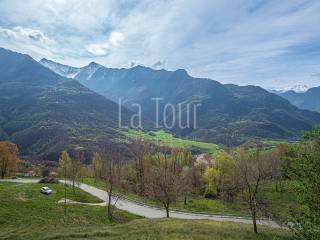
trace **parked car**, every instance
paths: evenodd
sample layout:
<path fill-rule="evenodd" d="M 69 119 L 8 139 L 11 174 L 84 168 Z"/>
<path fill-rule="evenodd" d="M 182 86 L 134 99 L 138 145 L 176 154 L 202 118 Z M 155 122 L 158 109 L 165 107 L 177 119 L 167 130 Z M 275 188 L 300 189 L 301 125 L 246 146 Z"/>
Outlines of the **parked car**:
<path fill-rule="evenodd" d="M 46 187 L 42 187 L 40 190 L 41 193 L 44 194 L 49 195 L 53 192 L 52 191 L 50 188 Z"/>

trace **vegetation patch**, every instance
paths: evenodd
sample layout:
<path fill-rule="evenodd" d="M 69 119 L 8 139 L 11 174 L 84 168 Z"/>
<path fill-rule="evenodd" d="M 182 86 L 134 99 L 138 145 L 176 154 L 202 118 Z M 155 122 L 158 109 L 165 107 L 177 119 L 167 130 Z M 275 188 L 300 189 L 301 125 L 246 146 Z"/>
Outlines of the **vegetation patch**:
<path fill-rule="evenodd" d="M 64 188 L 62 184 L 45 184 L 54 191 L 50 196 L 41 194 L 39 190 L 44 185 L 38 184 L 4 183 L 0 183 L 0 235 L 0 239 L 42 239 L 45 235 L 62 232 L 77 233 L 81 232 L 83 228 L 89 228 L 93 226 L 97 229 L 102 226 L 110 224 L 106 217 L 106 208 L 99 206 L 71 205 L 67 205 L 67 215 L 66 222 L 64 222 L 64 205 L 57 202 L 64 197 Z M 67 197 L 75 201 L 88 202 L 100 202 L 99 199 L 80 190 L 74 195 L 70 186 L 67 191 Z M 140 217 L 118 210 L 115 213 L 115 220 L 124 223 Z"/>
<path fill-rule="evenodd" d="M 146 132 L 134 130 L 131 129 L 122 133 L 131 139 L 142 139 L 150 141 L 158 145 L 160 145 L 175 148 L 181 148 L 198 151 L 204 152 L 208 153 L 213 154 L 219 151 L 219 146 L 215 144 L 211 143 L 204 142 L 186 139 L 179 138 L 174 136 L 173 135 L 162 130 L 156 131 Z"/>

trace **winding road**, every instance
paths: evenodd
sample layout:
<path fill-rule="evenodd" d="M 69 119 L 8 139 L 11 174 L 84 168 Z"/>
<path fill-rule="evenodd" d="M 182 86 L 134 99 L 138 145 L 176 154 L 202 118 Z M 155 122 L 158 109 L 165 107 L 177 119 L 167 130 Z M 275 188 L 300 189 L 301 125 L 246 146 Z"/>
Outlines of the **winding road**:
<path fill-rule="evenodd" d="M 138 215 L 148 218 L 164 218 L 166 215 L 165 210 L 155 207 L 136 202 L 121 198 L 117 199 L 112 199 L 113 203 L 119 209 Z M 174 218 L 183 219 L 202 219 L 218 221 L 228 221 L 241 223 L 248 224 L 252 224 L 252 219 L 243 217 L 236 217 L 224 215 L 199 214 L 195 213 L 187 212 L 175 211 L 171 210 L 170 213 L 170 217 Z M 79 188 L 88 193 L 106 202 L 108 195 L 109 194 L 105 191 L 89 185 L 81 183 Z M 276 222 L 271 220 L 263 219 L 256 220 L 258 225 L 264 225 L 276 228 L 282 227 Z M 5 179 L 0 181 L 1 182 L 29 183 L 38 183 L 39 180 L 35 179 Z M 65 181 L 59 181 L 63 183 Z M 67 183 L 70 184 L 70 182 Z"/>

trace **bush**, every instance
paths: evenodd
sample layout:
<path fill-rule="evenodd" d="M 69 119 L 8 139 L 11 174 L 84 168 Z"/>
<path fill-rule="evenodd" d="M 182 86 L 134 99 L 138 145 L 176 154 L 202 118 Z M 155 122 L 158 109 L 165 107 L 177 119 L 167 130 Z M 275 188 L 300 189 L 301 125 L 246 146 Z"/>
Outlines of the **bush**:
<path fill-rule="evenodd" d="M 43 178 L 38 182 L 41 183 L 59 183 L 58 179 L 54 178 L 50 178 L 47 177 Z"/>

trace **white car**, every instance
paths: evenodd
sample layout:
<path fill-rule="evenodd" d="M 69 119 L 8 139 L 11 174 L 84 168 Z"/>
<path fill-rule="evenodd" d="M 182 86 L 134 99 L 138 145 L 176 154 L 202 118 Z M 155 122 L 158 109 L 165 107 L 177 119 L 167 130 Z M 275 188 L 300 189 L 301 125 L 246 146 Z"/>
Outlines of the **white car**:
<path fill-rule="evenodd" d="M 52 191 L 50 188 L 46 187 L 42 187 L 40 190 L 41 193 L 44 194 L 49 195 L 53 192 Z"/>

